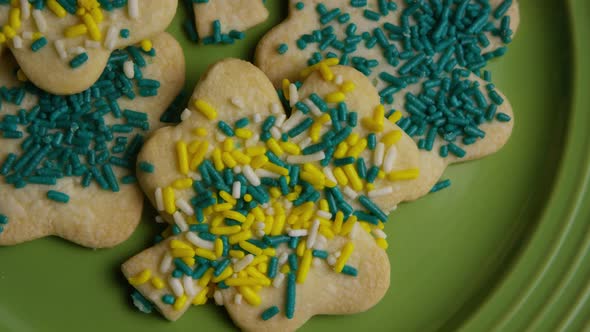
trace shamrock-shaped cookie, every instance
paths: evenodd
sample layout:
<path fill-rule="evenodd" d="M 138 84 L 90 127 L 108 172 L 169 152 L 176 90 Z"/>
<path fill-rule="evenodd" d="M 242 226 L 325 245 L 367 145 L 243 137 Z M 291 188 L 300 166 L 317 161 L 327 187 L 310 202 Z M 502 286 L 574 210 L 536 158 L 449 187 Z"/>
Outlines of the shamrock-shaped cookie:
<path fill-rule="evenodd" d="M 114 50 L 142 42 L 142 48 L 149 50 L 152 42 L 147 39 L 165 30 L 174 17 L 177 6 L 177 0 L 151 0 L 107 1 L 89 0 L 67 1 L 48 0 L 31 2 L 23 1 L 12 1 L 0 3 L 0 46 L 5 45 L 11 49 L 19 65 L 28 78 L 37 86 L 46 91 L 62 95 L 79 93 L 87 89 L 98 80 L 105 68 L 110 55 Z"/>
<path fill-rule="evenodd" d="M 164 33 L 153 38 L 153 49 L 147 53 L 134 46 L 115 52 L 110 56 L 105 70 L 97 82 L 89 89 L 79 94 L 63 97 L 44 92 L 29 82 L 23 82 L 25 77 L 11 56 L 5 55 L 0 60 L 0 209 L 0 214 L 6 216 L 8 222 L 0 236 L 0 245 L 12 245 L 46 236 L 55 235 L 90 248 L 111 247 L 127 239 L 135 229 L 140 219 L 144 198 L 135 180 L 135 158 L 144 140 L 152 130 L 161 127 L 160 116 L 183 87 L 185 71 L 182 49 L 172 36 Z M 142 164 L 142 171 L 152 171 L 152 165 Z"/>
<path fill-rule="evenodd" d="M 352 66 L 370 78 L 378 90 L 382 102 L 389 106 L 386 115 L 408 133 L 417 143 L 421 151 L 422 165 L 433 169 L 422 174 L 431 177 L 428 181 L 434 185 L 448 164 L 480 158 L 496 152 L 507 142 L 513 127 L 513 113 L 509 102 L 489 81 L 491 74 L 483 70 L 488 61 L 507 52 L 504 44 L 510 42 L 520 20 L 517 0 L 407 1 L 387 1 L 291 0 L 288 19 L 268 33 L 257 46 L 256 63 L 269 77 L 276 87 L 281 87 L 285 77 L 292 81 L 303 80 L 310 72 L 304 68 L 310 65 L 320 66 L 324 61 L 333 61 Z"/>
<path fill-rule="evenodd" d="M 218 304 L 225 305 L 235 323 L 246 331 L 295 330 L 315 315 L 356 313 L 369 309 L 383 297 L 389 285 L 389 261 L 384 249 L 387 245 L 383 229 L 388 213 L 423 185 L 418 149 L 412 140 L 395 125 L 385 119 L 377 92 L 366 77 L 348 66 L 323 67 L 312 72 L 301 86 L 292 84 L 288 90 L 292 107 L 291 115 L 287 118 L 273 85 L 259 69 L 244 61 L 229 59 L 213 65 L 198 84 L 180 125 L 158 130 L 144 146 L 138 158 L 155 164 L 155 172 L 139 174 L 140 184 L 152 203 L 172 226 L 170 238 L 130 259 L 122 268 L 129 281 L 170 320 L 176 320 L 193 304 L 202 305 L 212 296 Z"/>
<path fill-rule="evenodd" d="M 268 18 L 269 13 L 262 0 L 211 0 L 207 1 L 193 1 L 193 7 L 197 32 L 205 44 L 231 43 L 235 39 L 240 39 L 244 37 L 242 32 L 263 22 Z"/>

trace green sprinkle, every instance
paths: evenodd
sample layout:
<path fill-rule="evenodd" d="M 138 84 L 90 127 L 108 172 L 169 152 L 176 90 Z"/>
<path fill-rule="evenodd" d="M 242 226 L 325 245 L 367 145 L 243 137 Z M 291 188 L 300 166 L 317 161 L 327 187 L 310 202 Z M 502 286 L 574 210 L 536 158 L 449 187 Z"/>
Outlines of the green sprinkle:
<path fill-rule="evenodd" d="M 88 61 L 89 57 L 88 57 L 87 53 L 81 53 L 73 58 L 69 63 L 71 68 L 75 69 L 81 66 Z"/>
<path fill-rule="evenodd" d="M 143 161 L 139 163 L 139 166 L 140 170 L 146 173 L 152 173 L 156 170 L 155 169 L 154 165 L 146 161 Z"/>
<path fill-rule="evenodd" d="M 451 186 L 451 180 L 447 179 L 447 180 L 440 181 L 436 184 L 433 187 L 430 192 L 430 193 L 434 193 L 442 190 Z"/>
<path fill-rule="evenodd" d="M 124 39 L 125 39 L 129 38 L 130 34 L 130 31 L 127 29 L 121 29 L 120 32 L 120 37 Z"/>
<path fill-rule="evenodd" d="M 56 202 L 63 203 L 68 203 L 70 198 L 67 194 L 60 192 L 51 190 L 47 192 L 47 198 Z"/>
<path fill-rule="evenodd" d="M 281 43 L 277 49 L 278 53 L 282 55 L 283 54 L 285 54 L 288 50 L 288 45 L 284 43 L 282 43 L 282 45 Z"/>
<path fill-rule="evenodd" d="M 48 42 L 46 38 L 44 37 L 42 37 L 38 39 L 31 44 L 31 49 L 33 52 L 37 52 L 38 51 L 47 45 Z"/>
<path fill-rule="evenodd" d="M 261 318 L 265 321 L 266 321 L 272 318 L 277 315 L 280 311 L 278 307 L 276 306 L 272 306 L 264 311 L 261 316 Z"/>

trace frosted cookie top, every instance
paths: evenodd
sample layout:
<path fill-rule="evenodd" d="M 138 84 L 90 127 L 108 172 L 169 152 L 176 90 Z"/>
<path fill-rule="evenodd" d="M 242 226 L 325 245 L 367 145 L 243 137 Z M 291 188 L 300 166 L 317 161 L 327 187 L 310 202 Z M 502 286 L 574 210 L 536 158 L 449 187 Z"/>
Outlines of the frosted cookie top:
<path fill-rule="evenodd" d="M 106 1 L 92 0 L 64 1 L 51 0 L 37 1 L 14 1 L 0 1 L 0 45 L 6 45 L 11 49 L 27 77 L 44 90 L 58 94 L 69 94 L 81 92 L 89 87 L 98 79 L 106 64 L 110 53 L 116 49 L 141 42 L 141 47 L 148 52 L 152 43 L 147 39 L 158 33 L 164 31 L 173 18 L 178 2 L 174 0 L 157 1 L 153 0 Z"/>

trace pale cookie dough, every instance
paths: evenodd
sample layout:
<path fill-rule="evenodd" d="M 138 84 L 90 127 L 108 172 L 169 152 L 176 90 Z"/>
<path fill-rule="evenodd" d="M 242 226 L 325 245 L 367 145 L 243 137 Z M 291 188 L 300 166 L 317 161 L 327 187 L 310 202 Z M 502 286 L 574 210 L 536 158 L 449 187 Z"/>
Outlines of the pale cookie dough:
<path fill-rule="evenodd" d="M 214 22 L 218 20 L 221 25 L 221 33 L 227 34 L 233 30 L 240 31 L 244 31 L 257 25 L 265 21 L 268 17 L 269 13 L 262 0 L 211 0 L 201 3 L 193 2 L 194 13 L 196 21 L 196 29 L 201 39 L 214 35 Z"/>
<path fill-rule="evenodd" d="M 339 15 L 332 19 L 329 26 L 333 26 L 338 40 L 342 40 L 350 23 L 356 23 L 358 37 L 363 32 L 370 32 L 372 37 L 375 28 L 379 28 L 388 33 L 383 27 L 384 18 L 377 22 L 364 17 L 366 9 L 379 12 L 377 0 L 369 0 L 367 6 L 354 8 L 338 0 L 309 0 L 303 1 L 291 0 L 289 5 L 290 13 L 286 21 L 271 30 L 259 43 L 256 54 L 256 63 L 269 77 L 277 88 L 285 77 L 294 82 L 302 79 L 300 73 L 308 66 L 307 62 L 316 51 L 323 55 L 335 49 L 328 47 L 324 50 L 319 50 L 318 43 L 308 43 L 303 51 L 298 47 L 297 42 L 303 34 L 310 34 L 313 30 L 325 29 L 328 25 L 321 25 L 317 8 L 319 4 L 324 4 L 328 11 L 341 9 L 340 15 L 349 14 L 351 18 L 345 23 L 336 23 Z M 477 140 L 474 144 L 466 145 L 460 141 L 455 144 L 466 152 L 466 157 L 459 158 L 449 153 L 449 157 L 443 158 L 439 157 L 439 148 L 444 142 L 438 135 L 430 152 L 421 148 L 421 167 L 425 169 L 421 180 L 434 185 L 448 164 L 481 158 L 494 153 L 504 146 L 511 134 L 514 123 L 512 108 L 506 97 L 500 91 L 495 90 L 504 101 L 502 105 L 498 106 L 497 113 L 504 113 L 513 120 L 507 122 L 485 121 L 478 127 L 486 134 L 485 138 Z M 378 75 L 384 71 L 395 76 L 404 62 L 395 68 L 388 65 L 382 49 L 378 44 L 372 48 L 366 48 L 364 39 L 358 45 L 358 49 L 350 54 L 350 58 L 355 57 L 378 60 L 379 64 L 373 68 L 368 76 L 380 91 L 388 86 Z M 394 102 L 388 105 L 395 110 L 400 110 L 407 116 L 405 105 L 406 94 L 410 92 L 416 95 L 421 91 L 423 80 L 415 84 L 411 84 L 394 95 Z M 505 14 L 510 20 L 510 29 L 516 32 L 520 19 L 518 2 L 515 0 Z M 401 1 L 395 1 L 398 9 L 389 13 L 386 21 L 400 25 L 400 17 L 405 4 Z M 486 89 L 488 83 L 471 72 L 465 80 L 478 83 L 483 94 L 489 104 L 491 102 Z M 490 43 L 482 52 L 493 52 L 503 45 L 499 37 L 486 33 Z M 490 4 L 495 10 L 504 0 L 490 0 Z M 401 43 L 389 40 L 390 44 L 396 45 L 400 53 L 403 49 Z M 413 199 L 423 196 L 429 191 L 416 192 Z M 281 55 L 278 50 L 282 46 L 289 49 Z M 295 8 L 298 3 L 305 4 L 302 9 Z M 434 61 L 438 61 L 440 56 L 436 55 Z M 416 137 L 417 143 L 420 137 Z"/>
<path fill-rule="evenodd" d="M 219 141 L 218 120 L 231 124 L 240 119 L 261 116 L 261 121 L 271 114 L 278 117 L 284 112 L 277 94 L 268 78 L 257 68 L 244 61 L 229 59 L 213 65 L 201 80 L 196 88 L 188 111 L 190 115 L 178 126 L 160 129 L 147 141 L 138 158 L 155 164 L 156 172 L 139 174 L 140 183 L 153 205 L 161 211 L 161 216 L 180 230 L 180 233 L 130 259 L 122 267 L 123 272 L 133 285 L 168 319 L 175 320 L 181 317 L 191 304 L 202 304 L 201 292 L 215 291 L 206 287 L 209 281 L 195 280 L 187 275 L 181 278 L 171 278 L 171 247 L 198 251 L 199 245 L 191 246 L 197 236 L 188 226 L 195 225 L 195 211 L 186 212 L 181 201 L 188 202 L 196 195 L 192 189 L 174 189 L 174 212 L 158 203 L 157 192 L 175 181 L 188 178 L 179 171 L 176 152 L 177 142 L 195 140 L 194 128 L 207 129 L 206 140 L 213 144 Z M 375 237 L 370 233 L 383 234 L 379 228 L 359 223 L 350 232 L 338 229 L 331 240 L 321 235 L 322 240 L 312 241 L 312 248 L 335 253 L 348 243 L 353 244 L 355 249 L 346 264 L 358 268 L 358 275 L 353 277 L 333 272 L 327 259 L 312 265 L 306 283 L 297 283 L 295 312 L 293 319 L 284 318 L 285 282 L 281 285 L 277 282 L 276 288 L 265 288 L 259 293 L 263 303 L 251 306 L 244 301 L 241 305 L 235 304 L 235 289 L 231 287 L 220 292 L 223 299 L 215 298 L 225 304 L 236 325 L 248 331 L 295 330 L 316 314 L 348 314 L 362 312 L 374 306 L 384 295 L 389 286 L 389 264 L 387 255 L 380 246 L 385 242 L 383 237 Z M 362 139 L 371 132 L 363 123 L 368 119 L 373 122 L 375 112 L 380 106 L 377 92 L 366 77 L 350 67 L 336 66 L 327 69 L 331 75 L 342 77 L 342 84 L 327 80 L 318 71 L 311 73 L 298 90 L 299 100 L 305 102 L 313 92 L 323 99 L 347 84 L 355 86 L 353 90 L 344 92 L 349 112 L 358 112 L 358 126 L 352 130 Z M 414 195 L 414 186 L 421 185 L 422 169 L 417 175 L 398 180 L 378 179 L 374 182 L 375 191 L 391 186 L 391 192 L 374 198 L 373 202 L 386 214 L 394 209 L 396 204 Z M 392 159 L 392 174 L 416 169 L 419 164 L 419 154 L 413 141 L 391 122 L 383 121 L 383 134 L 395 132 L 399 134 L 396 146 L 396 158 Z M 196 100 L 204 100 L 217 111 L 218 118 L 210 122 L 194 105 Z M 277 305 L 282 313 L 267 321 L 262 321 L 260 314 L 267 306 Z M 282 209 L 288 214 L 295 210 L 292 203 L 278 201 L 271 207 Z M 355 199 L 345 195 L 345 200 L 359 212 L 363 206 Z M 374 151 L 366 150 L 360 155 L 371 165 L 374 157 Z M 187 268 L 197 269 L 193 256 L 182 258 L 189 262 Z M 165 304 L 164 297 L 176 296 L 174 304 Z M 189 176 L 197 182 L 201 176 L 197 172 Z M 286 246 L 280 245 L 276 252 L 287 252 Z M 362 188 L 353 195 L 368 193 Z M 296 111 L 292 118 L 299 118 L 301 111 Z M 334 184 L 341 190 L 346 190 L 339 184 Z M 330 131 L 329 124 L 322 133 Z M 302 242 L 308 241 L 304 235 Z M 319 162 L 313 162 L 319 168 Z"/>
<path fill-rule="evenodd" d="M 82 188 L 81 177 L 65 177 L 58 180 L 55 186 L 28 184 L 25 188 L 17 189 L 12 185 L 5 183 L 6 179 L 3 175 L 0 179 L 0 213 L 8 217 L 9 221 L 0 237 L 0 245 L 13 245 L 51 235 L 55 235 L 84 246 L 92 248 L 112 247 L 127 239 L 135 229 L 141 217 L 144 198 L 138 186 L 120 184 L 120 191 L 116 193 L 102 189 L 93 181 L 89 188 Z M 151 78 L 159 80 L 161 84 L 156 97 L 137 97 L 133 100 L 123 97 L 118 100 L 121 110 L 129 109 L 145 111 L 149 116 L 150 131 L 163 126 L 158 119 L 183 87 L 185 71 L 184 59 L 181 47 L 172 36 L 164 33 L 157 36 L 152 40 L 158 56 L 145 60 L 149 63 L 141 70 L 145 78 Z M 0 86 L 19 87 L 23 84 L 17 81 L 14 75 L 15 63 L 11 57 L 3 57 L 0 69 Z M 19 109 L 28 110 L 37 103 L 37 97 L 28 94 L 19 106 L 4 101 L 0 110 L 1 115 L 16 114 Z M 9 153 L 21 154 L 21 140 L 0 138 L 0 163 L 4 162 Z M 70 195 L 70 202 L 64 205 L 47 199 L 48 190 L 56 190 Z M 121 168 L 113 167 L 117 180 L 130 173 Z M 122 122 L 109 115 L 104 117 L 107 125 Z M 150 132 L 136 130 L 135 133 L 145 135 Z M 130 142 L 134 134 L 129 134 Z"/>
<path fill-rule="evenodd" d="M 113 50 L 136 44 L 145 39 L 150 38 L 166 29 L 176 14 L 178 0 L 139 0 L 133 1 L 119 9 L 115 9 L 111 11 L 101 10 L 104 20 L 97 25 L 101 33 L 101 40 L 94 40 L 86 34 L 71 38 L 66 38 L 64 34 L 67 28 L 75 25 L 84 24 L 80 16 L 67 14 L 63 19 L 55 15 L 47 6 L 44 10 L 36 11 L 31 8 L 29 17 L 24 19 L 24 14 L 21 9 L 21 27 L 16 29 L 17 35 L 22 41 L 22 45 L 15 45 L 14 38 L 5 43 L 12 51 L 19 65 L 29 79 L 42 89 L 55 94 L 64 95 L 78 93 L 85 90 L 95 83 L 104 69 L 111 53 Z M 47 40 L 47 45 L 36 52 L 31 51 L 32 40 L 28 39 L 24 35 L 39 31 Z M 87 54 L 88 58 L 87 62 L 76 68 L 70 67 L 70 61 L 81 52 Z M 0 26 L 10 24 L 8 18 L 3 18 L 2 11 L 7 11 L 8 5 L 0 5 Z M 138 4 L 138 17 L 131 17 L 131 8 L 133 2 Z M 130 34 L 128 38 L 120 37 L 120 29 L 128 29 Z M 37 23 L 36 16 L 40 16 L 45 23 Z"/>

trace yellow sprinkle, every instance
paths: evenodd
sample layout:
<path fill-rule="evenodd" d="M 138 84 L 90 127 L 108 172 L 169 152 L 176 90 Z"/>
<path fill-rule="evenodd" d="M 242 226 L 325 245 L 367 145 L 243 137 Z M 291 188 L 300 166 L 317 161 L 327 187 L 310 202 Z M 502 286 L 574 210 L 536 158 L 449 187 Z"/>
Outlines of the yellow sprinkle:
<path fill-rule="evenodd" d="M 165 187 L 162 192 L 163 196 L 165 211 L 170 214 L 174 214 L 176 211 L 175 199 L 175 195 L 174 190 L 170 187 Z"/>
<path fill-rule="evenodd" d="M 361 124 L 367 129 L 374 132 L 379 132 L 383 131 L 384 125 L 382 121 L 380 122 L 376 122 L 373 118 L 367 117 L 361 119 Z"/>
<path fill-rule="evenodd" d="M 384 179 L 386 175 L 384 171 L 382 170 L 380 170 L 378 174 L 378 178 L 380 179 Z"/>
<path fill-rule="evenodd" d="M 175 301 L 173 306 L 174 310 L 179 311 L 186 305 L 187 300 L 187 296 L 183 294 L 182 296 L 178 297 Z"/>
<path fill-rule="evenodd" d="M 222 204 L 217 204 L 213 205 L 213 209 L 215 212 L 219 212 L 231 210 L 233 208 L 232 204 L 228 203 L 220 203 Z"/>
<path fill-rule="evenodd" d="M 263 255 L 270 256 L 275 256 L 276 254 L 276 249 L 275 249 L 271 247 L 263 249 Z M 264 257 L 266 256 L 262 256 L 260 257 Z"/>
<path fill-rule="evenodd" d="M 384 223 L 380 221 L 379 220 L 377 227 L 379 229 L 383 230 L 385 227 Z"/>
<path fill-rule="evenodd" d="M 350 216 L 347 220 L 343 225 L 340 234 L 342 236 L 347 236 L 352 230 L 357 221 L 357 217 L 355 216 Z"/>
<path fill-rule="evenodd" d="M 334 158 L 344 158 L 349 148 L 349 146 L 347 142 L 341 142 L 337 147 L 334 153 Z"/>
<path fill-rule="evenodd" d="M 285 153 L 278 143 L 274 138 L 270 138 L 266 143 L 270 150 L 275 154 L 280 157 L 281 156 Z"/>
<path fill-rule="evenodd" d="M 333 173 L 338 182 L 341 186 L 346 186 L 348 183 L 348 179 L 342 168 L 338 167 L 336 167 L 335 169 L 334 167 Z"/>
<path fill-rule="evenodd" d="M 194 305 L 202 305 L 206 303 L 207 299 L 207 295 L 209 291 L 209 288 L 205 286 L 193 300 L 192 303 Z"/>
<path fill-rule="evenodd" d="M 326 199 L 321 199 L 319 202 L 319 206 L 320 210 L 325 211 L 329 211 L 329 207 L 328 203 Z"/>
<path fill-rule="evenodd" d="M 388 147 L 397 143 L 401 139 L 403 134 L 400 130 L 392 130 L 386 134 L 382 137 L 381 142 L 382 142 Z"/>
<path fill-rule="evenodd" d="M 143 51 L 148 52 L 150 52 L 152 50 L 153 46 L 152 42 L 150 40 L 146 39 L 144 40 L 142 40 L 140 44 Z"/>
<path fill-rule="evenodd" d="M 285 79 L 282 80 L 282 86 L 283 94 L 285 98 L 285 99 L 289 100 L 290 98 L 289 88 L 291 83 L 290 82 L 289 80 L 285 78 Z"/>
<path fill-rule="evenodd" d="M 215 254 L 217 257 L 221 257 L 223 254 L 223 241 L 219 237 L 215 239 L 214 246 L 214 250 Z"/>
<path fill-rule="evenodd" d="M 242 224 L 243 229 L 250 229 L 255 220 L 255 216 L 251 213 L 249 213 L 246 217 L 246 221 Z"/>
<path fill-rule="evenodd" d="M 239 250 L 230 250 L 229 253 L 230 257 L 235 258 L 241 259 L 241 258 L 245 257 L 245 253 L 243 251 Z"/>
<path fill-rule="evenodd" d="M 253 198 L 250 194 L 246 194 L 245 196 L 244 194 L 244 200 L 247 202 L 251 202 Z"/>
<path fill-rule="evenodd" d="M 289 173 L 288 169 L 269 162 L 263 165 L 263 168 L 269 171 L 280 175 L 287 176 Z"/>
<path fill-rule="evenodd" d="M 367 139 L 363 138 L 356 144 L 349 149 L 348 154 L 350 156 L 356 158 L 358 158 L 363 151 L 364 151 L 367 146 L 368 142 Z"/>
<path fill-rule="evenodd" d="M 206 137 L 208 133 L 207 129 L 202 127 L 198 127 L 193 130 L 193 134 L 200 137 Z"/>
<path fill-rule="evenodd" d="M 82 17 L 85 13 L 86 15 L 86 9 L 84 8 L 78 8 L 76 11 L 76 15 Z"/>
<path fill-rule="evenodd" d="M 332 230 L 330 227 L 322 225 L 319 229 L 319 233 L 321 234 L 328 239 L 333 239 L 336 234 Z"/>
<path fill-rule="evenodd" d="M 266 152 L 266 148 L 265 148 L 262 146 L 253 146 L 255 147 L 250 147 L 246 148 L 246 154 L 251 157 L 255 157 L 257 156 L 264 155 Z"/>
<path fill-rule="evenodd" d="M 6 40 L 6 35 L 2 32 L 0 32 L 0 45 L 6 42 L 7 38 Z"/>
<path fill-rule="evenodd" d="M 13 28 L 8 25 L 5 25 L 3 28 L 3 32 L 6 37 L 6 38 L 11 39 L 15 37 L 16 36 L 16 32 Z"/>
<path fill-rule="evenodd" d="M 283 231 L 286 219 L 286 217 L 283 213 L 283 215 L 279 215 L 275 216 L 275 218 L 271 233 L 272 236 L 276 236 L 281 235 L 282 231 Z"/>
<path fill-rule="evenodd" d="M 275 187 L 272 187 L 269 191 L 272 198 L 278 198 L 282 196 L 282 193 L 279 188 Z"/>
<path fill-rule="evenodd" d="M 243 165 L 247 165 L 250 164 L 251 160 L 251 157 L 238 150 L 235 150 L 231 152 L 231 153 L 234 159 L 239 163 Z"/>
<path fill-rule="evenodd" d="M 20 29 L 21 25 L 21 21 L 20 16 L 21 16 L 21 12 L 20 8 L 13 8 L 10 10 L 9 17 L 9 24 L 12 28 L 16 30 Z"/>
<path fill-rule="evenodd" d="M 47 6 L 57 17 L 62 18 L 66 16 L 67 14 L 66 10 L 55 0 L 47 0 Z"/>
<path fill-rule="evenodd" d="M 86 35 L 88 32 L 87 26 L 83 24 L 77 24 L 79 25 L 74 25 L 67 28 L 64 32 L 64 36 L 68 38 L 74 38 L 79 36 Z"/>
<path fill-rule="evenodd" d="M 271 284 L 270 280 L 266 279 L 250 278 L 230 278 L 225 281 L 226 285 L 231 287 L 248 286 L 270 286 Z"/>
<path fill-rule="evenodd" d="M 187 146 L 188 152 L 192 154 L 196 153 L 199 149 L 199 148 L 202 143 L 202 141 L 198 140 L 194 140 L 196 141 L 193 141 L 189 144 Z"/>
<path fill-rule="evenodd" d="M 176 145 L 178 168 L 181 174 L 187 175 L 189 170 L 188 155 L 187 144 L 183 141 L 178 141 Z"/>
<path fill-rule="evenodd" d="M 171 236 L 172 236 L 172 228 L 173 227 L 169 226 L 162 232 L 161 233 L 162 238 L 167 238 Z"/>
<path fill-rule="evenodd" d="M 255 306 L 259 306 L 261 303 L 261 299 L 259 295 L 251 288 L 246 286 L 240 286 L 242 287 L 238 287 L 238 290 L 243 297 L 250 305 Z"/>
<path fill-rule="evenodd" d="M 301 283 L 300 284 L 305 282 L 312 263 L 312 251 L 311 249 L 307 249 L 303 255 L 300 266 L 298 268 L 297 283 Z"/>
<path fill-rule="evenodd" d="M 338 273 L 342 272 L 342 270 L 344 266 L 350 257 L 354 249 L 354 245 L 353 242 L 347 242 L 341 251 L 341 254 L 337 261 L 335 266 L 334 267 L 334 271 Z"/>
<path fill-rule="evenodd" d="M 237 164 L 236 160 L 232 157 L 231 153 L 227 152 L 223 152 L 222 155 L 222 159 L 225 165 L 230 168 L 237 166 Z"/>
<path fill-rule="evenodd" d="M 211 222 L 210 227 L 211 225 L 211 228 L 220 226 L 222 224 L 224 219 L 223 216 L 219 215 L 216 215 Z"/>
<path fill-rule="evenodd" d="M 245 241 L 240 241 L 239 244 L 240 247 L 245 250 L 251 253 L 256 256 L 261 255 L 262 253 L 262 249 L 249 242 Z"/>
<path fill-rule="evenodd" d="M 381 104 L 379 104 L 374 110 L 373 117 L 374 121 L 382 121 L 385 115 L 385 109 L 383 105 Z"/>
<path fill-rule="evenodd" d="M 350 134 L 346 140 L 347 144 L 348 142 L 349 147 L 353 146 L 359 142 L 360 136 L 356 133 L 352 133 L 351 136 Z"/>
<path fill-rule="evenodd" d="M 375 189 L 375 185 L 372 183 L 367 183 L 366 186 L 367 191 L 371 191 Z"/>
<path fill-rule="evenodd" d="M 306 250 L 306 241 L 299 241 L 299 242 L 296 248 L 296 252 L 297 256 L 302 257 Z"/>
<path fill-rule="evenodd" d="M 234 244 L 250 239 L 252 236 L 252 234 L 250 230 L 246 230 L 241 232 L 230 236 L 229 239 L 229 243 L 233 245 Z"/>
<path fill-rule="evenodd" d="M 181 260 L 186 264 L 189 266 L 193 266 L 195 265 L 195 261 L 194 257 L 182 257 Z"/>
<path fill-rule="evenodd" d="M 248 139 L 252 137 L 253 136 L 253 132 L 251 130 L 244 128 L 239 128 L 235 130 L 235 135 L 240 138 L 244 139 Z"/>
<path fill-rule="evenodd" d="M 269 158 L 264 155 L 260 155 L 255 157 L 254 157 L 251 162 L 251 166 L 255 169 L 261 168 L 269 162 Z"/>
<path fill-rule="evenodd" d="M 208 285 L 211 280 L 213 276 L 214 270 L 213 268 L 209 268 L 201 278 L 200 280 L 199 278 L 198 284 L 200 287 L 204 287 Z"/>
<path fill-rule="evenodd" d="M 350 164 L 343 166 L 344 171 L 346 175 L 347 176 L 352 188 L 357 191 L 362 191 L 363 189 L 363 183 L 358 174 L 354 165 Z"/>
<path fill-rule="evenodd" d="M 268 263 L 259 263 L 261 264 L 257 265 L 258 270 L 263 274 L 266 274 L 268 271 Z M 270 279 L 269 282 L 270 284 Z"/>
<path fill-rule="evenodd" d="M 389 120 L 394 124 L 396 124 L 402 117 L 402 112 L 398 111 L 395 111 L 394 113 L 390 115 Z"/>
<path fill-rule="evenodd" d="M 97 8 L 95 8 L 91 10 L 90 13 L 96 23 L 98 24 L 104 21 L 104 16 L 101 10 Z"/>
<path fill-rule="evenodd" d="M 211 233 L 217 235 L 232 235 L 238 233 L 242 230 L 242 227 L 238 225 L 234 225 L 236 226 L 224 226 L 211 228 Z"/>
<path fill-rule="evenodd" d="M 251 265 L 254 266 L 264 262 L 268 262 L 269 258 L 270 257 L 263 255 L 262 255 L 255 257 L 256 258 L 252 261 Z"/>
<path fill-rule="evenodd" d="M 219 276 L 215 277 L 214 277 L 212 281 L 215 283 L 218 283 L 222 281 L 227 279 L 232 276 L 233 272 L 233 268 L 230 266 L 228 266 Z"/>
<path fill-rule="evenodd" d="M 229 152 L 233 151 L 235 147 L 234 141 L 232 138 L 228 138 L 224 140 L 223 145 L 223 150 L 227 152 Z"/>
<path fill-rule="evenodd" d="M 325 100 L 328 103 L 339 103 L 345 101 L 346 97 L 345 94 L 339 91 L 335 91 L 337 92 L 328 93 L 330 94 L 326 95 Z"/>
<path fill-rule="evenodd" d="M 192 257 L 196 254 L 195 250 L 194 250 L 190 248 L 179 248 L 177 249 L 172 249 L 171 253 L 173 257 L 177 258 L 188 257 Z"/>
<path fill-rule="evenodd" d="M 310 172 L 308 171 L 304 171 L 300 173 L 300 178 L 310 183 L 315 187 L 317 188 L 321 188 L 325 187 L 325 176 L 322 174 L 321 178 L 317 173 Z"/>
<path fill-rule="evenodd" d="M 43 34 L 40 32 L 34 32 L 32 37 L 34 41 L 35 41 L 43 37 Z"/>
<path fill-rule="evenodd" d="M 92 40 L 97 41 L 101 41 L 102 39 L 102 34 L 95 21 L 91 14 L 86 14 L 82 17 L 83 23 L 87 26 L 89 35 Z"/>
<path fill-rule="evenodd" d="M 198 248 L 194 251 L 197 256 L 205 258 L 210 260 L 214 260 L 217 258 L 214 252 L 211 251 L 206 249 L 200 248 Z"/>
<path fill-rule="evenodd" d="M 284 274 L 288 274 L 290 272 L 290 268 L 288 264 L 283 265 L 280 269 L 280 272 Z"/>
<path fill-rule="evenodd" d="M 191 188 L 193 184 L 193 180 L 189 178 L 185 178 L 183 179 L 179 179 L 175 180 L 172 184 L 172 186 L 174 189 L 181 190 Z"/>
<path fill-rule="evenodd" d="M 192 246 L 180 240 L 174 239 L 169 243 L 171 249 L 192 249 Z"/>
<path fill-rule="evenodd" d="M 376 238 L 376 242 L 379 247 L 385 250 L 387 249 L 389 245 L 387 241 L 388 240 L 386 240 L 382 238 L 378 238 L 377 240 Z"/>
<path fill-rule="evenodd" d="M 284 151 L 290 154 L 295 155 L 299 155 L 301 154 L 301 150 L 299 146 L 297 144 L 290 142 L 282 142 L 282 140 L 279 144 Z"/>
<path fill-rule="evenodd" d="M 267 279 L 267 277 L 257 269 L 254 267 L 254 263 L 246 268 L 247 273 L 251 276 L 260 279 Z"/>
<path fill-rule="evenodd" d="M 217 171 L 221 171 L 224 169 L 224 165 L 222 159 L 222 153 L 220 149 L 219 148 L 215 148 L 212 153 L 212 157 L 215 168 Z"/>
<path fill-rule="evenodd" d="M 371 229 L 370 225 L 365 222 L 362 222 L 358 224 L 364 229 L 362 230 L 364 230 L 368 233 L 372 232 L 371 231 Z"/>
<path fill-rule="evenodd" d="M 209 142 L 207 141 L 203 141 L 199 146 L 197 150 L 194 154 L 190 162 L 189 166 L 192 171 L 197 170 L 199 165 L 202 163 L 209 149 Z"/>
<path fill-rule="evenodd" d="M 22 82 L 24 82 L 28 81 L 28 79 L 26 75 L 22 70 L 23 69 L 19 69 L 17 72 L 17 79 Z"/>
<path fill-rule="evenodd" d="M 150 279 L 152 274 L 151 270 L 147 269 L 146 269 L 134 277 L 132 277 L 128 279 L 129 283 L 133 286 L 136 286 L 141 285 L 145 283 Z"/>
<path fill-rule="evenodd" d="M 217 111 L 209 104 L 203 100 L 201 99 L 197 99 L 194 104 L 195 108 L 208 119 L 211 120 L 215 120 L 217 117 Z"/>
<path fill-rule="evenodd" d="M 356 86 L 352 81 L 345 81 L 341 86 L 341 91 L 345 93 L 351 92 L 355 90 Z"/>
<path fill-rule="evenodd" d="M 320 63 L 319 70 L 322 77 L 325 81 L 331 81 L 334 79 L 334 75 L 332 71 L 329 66 L 324 63 Z"/>
<path fill-rule="evenodd" d="M 332 226 L 334 233 L 339 234 L 340 234 L 342 227 L 343 223 L 344 215 L 342 211 L 338 211 L 336 214 L 334 222 Z"/>
<path fill-rule="evenodd" d="M 223 217 L 226 218 L 230 219 L 243 223 L 246 221 L 246 217 L 242 214 L 236 211 L 224 211 L 223 213 Z"/>
<path fill-rule="evenodd" d="M 387 176 L 390 181 L 411 180 L 418 178 L 419 174 L 419 169 L 415 168 L 416 169 L 411 169 L 399 171 L 394 171 L 388 174 Z"/>
<path fill-rule="evenodd" d="M 151 280 L 151 284 L 152 284 L 154 288 L 159 289 L 163 289 L 165 286 L 164 282 L 159 278 L 154 276 Z"/>

